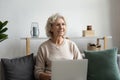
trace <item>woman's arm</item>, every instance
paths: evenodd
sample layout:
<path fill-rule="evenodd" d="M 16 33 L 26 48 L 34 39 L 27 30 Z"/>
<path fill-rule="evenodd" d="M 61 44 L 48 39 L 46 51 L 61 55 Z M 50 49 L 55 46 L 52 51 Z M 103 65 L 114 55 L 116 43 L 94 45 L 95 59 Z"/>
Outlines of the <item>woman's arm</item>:
<path fill-rule="evenodd" d="M 38 79 L 39 79 L 40 74 L 44 72 L 45 68 L 45 55 L 44 55 L 42 50 L 41 47 L 39 47 L 36 58 L 35 71 L 35 78 Z"/>
<path fill-rule="evenodd" d="M 74 58 L 72 59 L 83 59 L 82 55 L 77 46 L 73 41 L 73 48 Z"/>

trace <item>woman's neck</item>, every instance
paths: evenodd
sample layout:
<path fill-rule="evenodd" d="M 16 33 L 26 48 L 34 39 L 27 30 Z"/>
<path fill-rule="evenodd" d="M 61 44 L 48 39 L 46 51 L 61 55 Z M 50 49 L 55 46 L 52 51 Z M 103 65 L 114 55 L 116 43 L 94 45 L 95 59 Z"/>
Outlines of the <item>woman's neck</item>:
<path fill-rule="evenodd" d="M 51 38 L 51 41 L 57 45 L 61 45 L 63 43 L 64 39 L 63 37 L 55 37 Z"/>

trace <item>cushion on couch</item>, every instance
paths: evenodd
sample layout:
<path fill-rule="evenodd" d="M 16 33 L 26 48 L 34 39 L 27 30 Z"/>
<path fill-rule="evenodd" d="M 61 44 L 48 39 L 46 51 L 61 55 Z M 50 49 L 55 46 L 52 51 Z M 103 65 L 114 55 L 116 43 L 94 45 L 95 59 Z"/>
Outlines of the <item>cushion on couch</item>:
<path fill-rule="evenodd" d="M 112 48 L 114 49 L 110 49 L 99 51 L 84 51 L 85 55 L 85 58 L 89 59 L 88 60 L 88 75 L 87 79 L 88 78 L 87 80 L 120 80 L 120 75 L 118 66 L 117 61 L 117 53 L 118 49 L 116 48 Z"/>
<path fill-rule="evenodd" d="M 4 72 L 5 80 L 34 80 L 34 63 L 33 54 L 31 54 L 29 55 L 17 58 L 12 59 L 2 58 L 1 61 L 4 68 Z"/>

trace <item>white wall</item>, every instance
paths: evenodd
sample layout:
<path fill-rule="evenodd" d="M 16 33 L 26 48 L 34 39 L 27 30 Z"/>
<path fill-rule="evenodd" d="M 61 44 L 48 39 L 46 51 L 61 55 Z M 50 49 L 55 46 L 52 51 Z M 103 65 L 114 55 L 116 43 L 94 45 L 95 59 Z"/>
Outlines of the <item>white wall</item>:
<path fill-rule="evenodd" d="M 13 57 L 25 55 L 25 40 L 19 39 L 25 37 L 30 37 L 30 32 L 31 22 L 38 22 L 40 26 L 40 37 L 46 37 L 44 28 L 46 23 L 47 18 L 52 14 L 56 13 L 60 13 L 65 16 L 66 19 L 68 24 L 68 31 L 67 35 L 70 37 L 78 37 L 82 36 L 82 30 L 85 29 L 88 24 L 91 24 L 96 32 L 96 36 L 101 36 L 108 35 L 106 36 L 112 35 L 113 37 L 112 41 L 109 43 L 115 47 L 119 47 L 120 49 L 120 35 L 119 37 L 120 31 L 120 12 L 119 5 L 120 1 L 118 0 L 0 0 L 0 20 L 4 21 L 7 20 L 9 21 L 8 25 L 5 27 L 8 27 L 8 31 L 7 32 L 9 36 L 9 38 L 1 43 L 0 44 L 0 58 L 5 57 Z M 32 41 L 32 46 L 33 52 L 37 50 L 38 49 L 36 49 L 40 42 L 36 43 L 36 41 Z"/>

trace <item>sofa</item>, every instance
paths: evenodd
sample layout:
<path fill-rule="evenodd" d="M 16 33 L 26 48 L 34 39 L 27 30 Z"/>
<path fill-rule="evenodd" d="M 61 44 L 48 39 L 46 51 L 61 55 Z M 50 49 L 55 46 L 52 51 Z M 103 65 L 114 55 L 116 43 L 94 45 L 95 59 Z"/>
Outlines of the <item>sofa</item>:
<path fill-rule="evenodd" d="M 104 50 L 104 51 L 94 51 L 93 53 L 92 51 L 84 51 L 84 54 L 85 54 L 84 58 L 87 58 L 88 59 L 88 75 L 87 75 L 87 80 L 120 80 L 120 76 L 119 75 L 120 75 L 119 70 L 120 70 L 120 54 L 117 54 L 118 51 L 117 51 L 117 49 L 108 49 L 108 50 Z M 0 64 L 1 71 L 0 72 L 2 72 L 0 73 L 1 75 L 0 75 L 1 76 L 1 80 L 35 80 L 35 77 L 34 77 L 34 65 L 35 65 L 35 58 L 33 53 L 29 55 L 26 56 L 18 57 L 18 58 L 14 58 L 14 59 L 6 59 L 6 58 L 2 58 Z M 104 67 L 101 67 L 97 65 L 97 66 L 95 64 L 91 64 L 90 61 L 92 61 L 92 63 L 95 63 L 96 62 L 96 60 L 93 61 L 92 60 L 96 58 L 93 58 L 95 54 L 95 57 L 98 56 L 99 53 L 99 58 L 101 58 L 101 56 L 103 57 L 103 56 L 105 56 L 105 58 L 103 58 L 103 60 L 101 60 L 102 61 L 104 60 L 105 61 L 104 59 L 107 59 L 107 62 L 110 62 L 110 65 L 109 66 L 111 66 L 112 65 L 112 67 L 110 67 L 111 69 L 109 71 L 107 71 L 107 73 L 104 72 L 104 71 L 102 71 L 103 73 L 102 74 L 104 74 L 104 77 L 107 77 L 107 78 L 99 78 L 99 79 L 96 79 L 101 76 L 98 76 L 98 75 L 101 75 L 101 73 L 98 72 L 101 72 L 101 71 L 97 70 L 101 68 L 104 68 L 106 64 L 100 66 L 104 66 Z M 90 69 L 92 69 L 94 67 L 94 69 L 97 69 L 96 71 L 93 70 L 92 71 Z M 95 75 L 91 74 L 95 72 Z M 98 74 L 97 77 L 95 77 L 97 73 Z M 113 60 L 111 61 L 110 59 L 114 59 L 114 61 Z M 98 68 L 98 69 L 96 67 L 100 67 L 100 68 Z M 106 57 L 109 57 L 109 58 L 106 58 Z M 93 66 L 90 68 L 90 66 Z M 108 69 L 105 69 L 105 70 L 108 70 Z M 98 54 L 96 55 L 96 53 Z M 90 54 L 89 56 L 88 54 Z M 111 54 L 113 54 L 112 56 Z M 96 64 L 98 64 L 98 62 Z M 117 64 L 117 66 L 115 66 Z M 110 75 L 112 75 L 111 77 Z M 109 75 L 110 77 L 108 77 Z M 104 63 L 104 62 L 101 62 Z M 102 54 L 102 53 L 104 53 Z M 100 59 L 99 60 L 100 61 Z M 111 71 L 109 72 L 109 71 Z M 116 72 L 116 71 L 118 71 Z M 91 72 L 93 72 L 91 73 Z M 92 55 L 91 55 L 92 54 Z M 116 55 L 115 55 L 116 54 Z M 97 59 L 98 59 L 98 58 Z M 99 62 L 100 63 L 100 62 Z M 114 68 L 113 67 L 114 67 Z M 113 68 L 113 69 L 112 68 Z M 107 75 L 106 74 L 107 74 Z M 117 77 L 117 78 L 116 78 Z"/>

